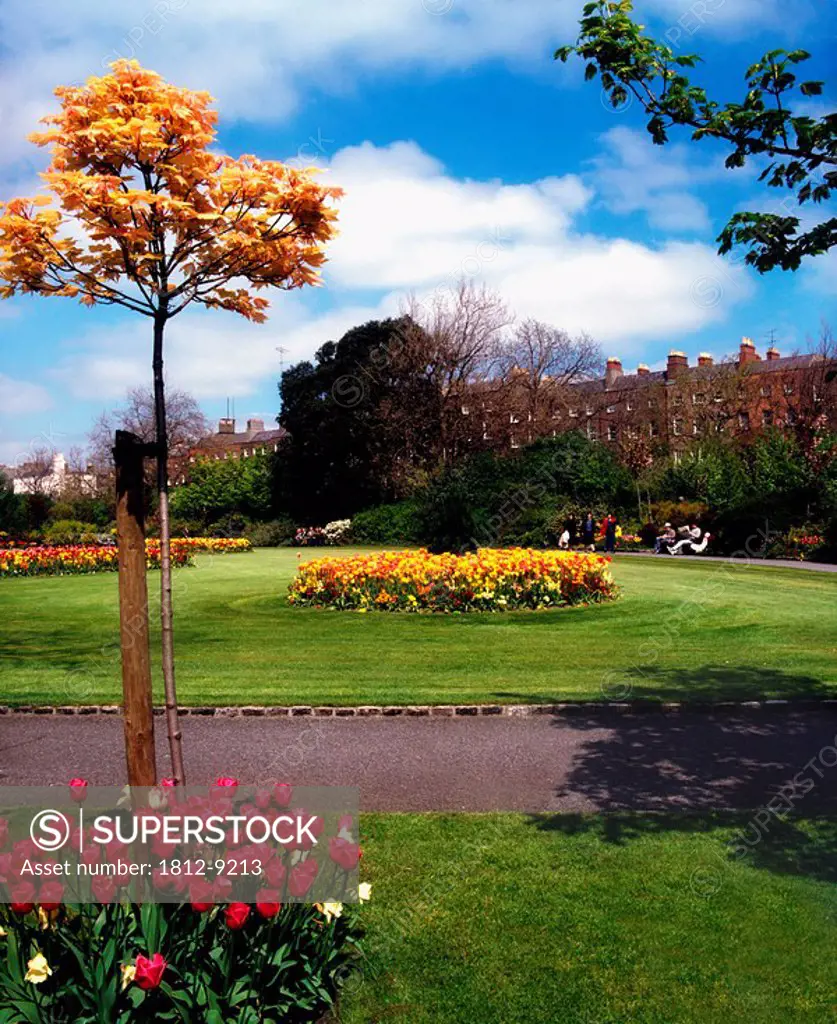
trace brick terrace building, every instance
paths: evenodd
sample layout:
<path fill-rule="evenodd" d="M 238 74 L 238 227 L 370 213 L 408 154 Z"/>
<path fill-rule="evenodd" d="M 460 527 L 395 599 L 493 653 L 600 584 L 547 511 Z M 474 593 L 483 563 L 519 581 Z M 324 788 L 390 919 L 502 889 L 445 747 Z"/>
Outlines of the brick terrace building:
<path fill-rule="evenodd" d="M 771 426 L 792 428 L 826 399 L 832 417 L 835 411 L 833 383 L 827 384 L 827 370 L 835 365 L 820 353 L 784 357 L 772 346 L 762 359 L 750 338 L 743 338 L 736 358 L 716 363 L 709 354 L 701 354 L 693 366 L 684 352 L 671 350 L 664 370 L 652 371 L 641 363 L 634 373 L 625 373 L 618 357 L 608 359 L 604 378 L 560 384 L 547 378 L 539 382 L 537 403 L 533 403 L 531 385 L 521 372 L 508 381 L 504 398 L 497 390 L 495 399 L 476 403 L 481 414 L 484 441 L 492 447 L 518 447 L 542 436 L 554 436 L 572 429 L 583 431 L 589 438 L 626 446 L 642 440 L 657 448 L 666 446 L 676 454 L 692 440 L 716 433 L 747 436 Z"/>
<path fill-rule="evenodd" d="M 219 422 L 217 432 L 203 438 L 188 451 L 185 459 L 179 459 L 177 467 L 170 468 L 170 474 L 177 483 L 184 482 L 188 474 L 188 465 L 193 464 L 199 459 L 234 459 L 251 457 L 263 452 L 276 451 L 281 440 L 286 434 L 284 428 L 265 429 L 264 421 L 260 419 L 248 419 L 246 431 L 236 431 L 236 420 L 231 418 L 221 418 Z"/>

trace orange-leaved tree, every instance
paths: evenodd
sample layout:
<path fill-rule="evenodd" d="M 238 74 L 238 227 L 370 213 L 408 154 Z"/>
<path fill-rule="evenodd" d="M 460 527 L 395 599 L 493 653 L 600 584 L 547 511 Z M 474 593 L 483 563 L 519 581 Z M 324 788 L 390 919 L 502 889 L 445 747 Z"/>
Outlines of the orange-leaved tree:
<path fill-rule="evenodd" d="M 46 130 L 30 136 L 37 145 L 51 148 L 51 163 L 42 177 L 50 195 L 13 200 L 0 207 L 0 297 L 25 293 L 77 297 L 86 305 L 116 304 L 148 317 L 152 321 L 157 473 L 161 546 L 161 639 L 168 733 L 175 779 L 184 780 L 174 672 L 163 345 L 166 323 L 192 303 L 229 310 L 257 322 L 264 322 L 269 302 L 254 292 L 271 286 L 287 289 L 318 283 L 324 245 L 334 234 L 336 189 L 321 186 L 309 171 L 247 155 L 234 159 L 213 150 L 217 117 L 209 94 L 176 87 L 132 60 L 117 60 L 106 76 L 89 78 L 85 85 L 57 88 L 61 111 L 44 119 Z"/>

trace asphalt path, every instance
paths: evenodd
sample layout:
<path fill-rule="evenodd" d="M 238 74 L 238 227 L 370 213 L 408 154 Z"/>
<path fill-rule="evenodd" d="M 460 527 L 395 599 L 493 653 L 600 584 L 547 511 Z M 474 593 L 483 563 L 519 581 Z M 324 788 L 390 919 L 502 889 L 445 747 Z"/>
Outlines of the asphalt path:
<path fill-rule="evenodd" d="M 299 785 L 346 785 L 359 787 L 362 811 L 567 811 L 761 808 L 782 791 L 799 812 L 837 811 L 837 712 L 825 708 L 818 710 L 699 711 L 622 713 L 608 711 L 515 719 L 506 717 L 289 719 L 188 717 L 182 721 L 188 782 L 205 784 L 223 773 L 253 784 L 282 780 Z M 125 783 L 121 717 L 115 716 L 47 716 L 11 714 L 0 717 L 0 785 L 62 784 L 78 775 L 99 786 Z M 160 776 L 169 774 L 163 721 L 156 719 Z"/>

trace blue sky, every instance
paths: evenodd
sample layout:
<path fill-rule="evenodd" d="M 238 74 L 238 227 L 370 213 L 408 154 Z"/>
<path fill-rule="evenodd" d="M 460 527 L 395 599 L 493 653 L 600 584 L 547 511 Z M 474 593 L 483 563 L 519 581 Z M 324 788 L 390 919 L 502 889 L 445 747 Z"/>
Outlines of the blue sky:
<path fill-rule="evenodd" d="M 580 0 L 197 0 L 152 0 L 140 3 L 47 0 L 33 7 L 0 0 L 0 198 L 35 194 L 44 155 L 24 140 L 50 106 L 53 85 L 81 81 L 117 56 L 133 56 L 180 84 L 213 92 L 221 115 L 221 148 L 319 165 L 346 193 L 323 289 L 274 295 L 270 323 L 256 327 L 226 313 L 186 313 L 171 325 L 168 382 L 193 392 L 213 420 L 233 398 L 238 419 L 276 416 L 280 345 L 287 365 L 365 319 L 396 312 L 410 292 L 421 298 L 466 276 L 486 281 L 518 313 L 591 334 L 630 368 L 640 361 L 657 365 L 671 347 L 723 356 L 748 334 L 763 348 L 772 330 L 782 351 L 804 348 L 835 315 L 837 260 L 822 257 L 794 274 L 757 275 L 715 255 L 714 238 L 732 210 L 774 207 L 782 195 L 759 186 L 754 167 L 731 173 L 723 168 L 723 150 L 679 136 L 665 149 L 651 146 L 637 105 L 612 112 L 596 84 L 583 84 L 579 65 L 555 65 L 551 52 L 576 37 Z M 66 299 L 25 298 L 0 304 L 0 461 L 12 464 L 42 444 L 65 450 L 82 443 L 97 413 L 118 406 L 127 388 L 150 380 L 148 321 L 101 307 L 89 311 Z M 835 83 L 826 73 L 837 52 L 837 7 L 828 0 L 647 0 L 637 5 L 647 25 L 681 51 L 702 54 L 701 81 L 722 99 L 740 97 L 743 68 L 769 48 L 802 46 L 814 52 L 806 76 L 826 78 L 825 97 L 811 103 L 812 113 L 834 109 Z"/>

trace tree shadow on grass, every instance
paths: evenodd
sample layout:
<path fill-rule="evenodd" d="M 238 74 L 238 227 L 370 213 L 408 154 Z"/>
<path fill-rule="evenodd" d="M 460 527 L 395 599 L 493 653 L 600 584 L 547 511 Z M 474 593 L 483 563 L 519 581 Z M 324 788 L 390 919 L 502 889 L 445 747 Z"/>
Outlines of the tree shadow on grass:
<path fill-rule="evenodd" d="M 755 700 L 759 699 L 816 700 L 835 696 L 837 689 L 813 675 L 787 672 L 781 669 L 758 666 L 737 666 L 706 664 L 690 668 L 673 667 L 669 668 L 651 665 L 633 666 L 627 669 L 615 668 L 604 675 L 591 699 L 598 701 L 621 701 L 644 700 L 659 702 L 683 701 L 696 703 L 726 700 Z M 499 691 L 494 694 L 495 698 L 522 702 L 557 703 L 566 700 L 566 696 Z"/>
<path fill-rule="evenodd" d="M 706 833 L 726 828 L 720 856 L 780 874 L 795 874 L 837 883 L 837 715 L 830 705 L 806 711 L 774 708 L 625 713 L 604 710 L 553 716 L 554 728 L 572 732 L 578 748 L 568 773 L 555 791 L 557 798 L 580 798 L 603 813 L 599 815 L 534 815 L 529 819 L 539 829 L 575 835 L 593 831 L 609 844 L 621 845 L 643 836 L 675 832 Z"/>

